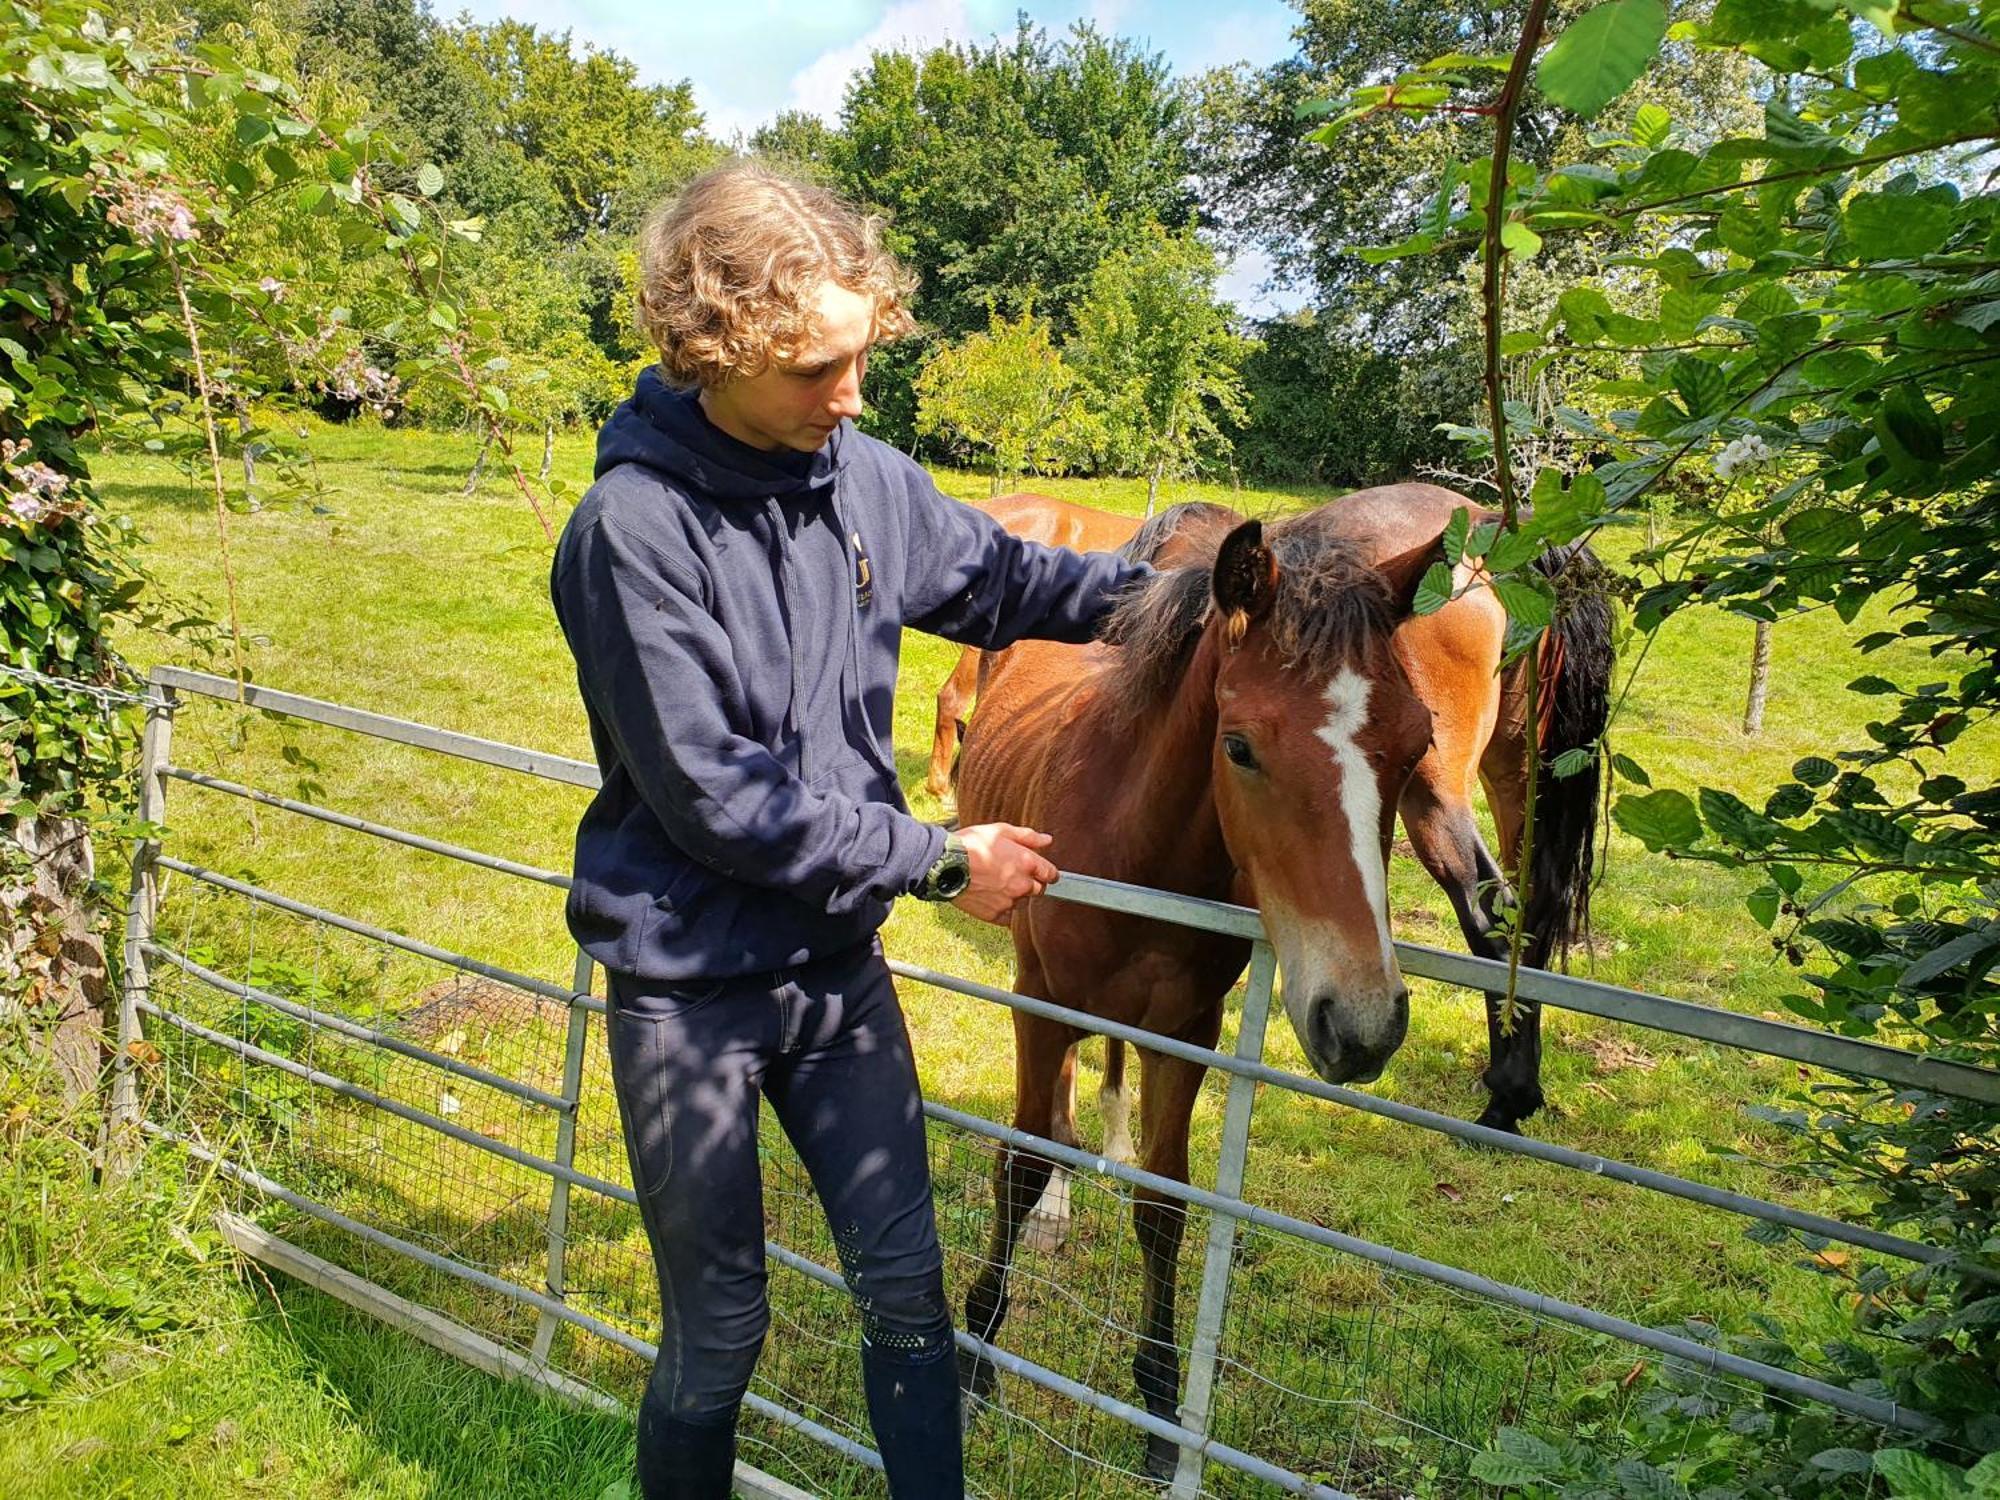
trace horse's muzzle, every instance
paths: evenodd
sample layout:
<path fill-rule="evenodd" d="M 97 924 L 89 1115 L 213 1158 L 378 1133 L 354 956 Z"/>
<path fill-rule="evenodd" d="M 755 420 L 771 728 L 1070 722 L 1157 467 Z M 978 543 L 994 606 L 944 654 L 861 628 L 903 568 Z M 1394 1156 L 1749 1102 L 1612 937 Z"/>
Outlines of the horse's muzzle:
<path fill-rule="evenodd" d="M 1316 997 L 1309 1005 L 1307 1035 L 1302 1038 L 1314 1069 L 1326 1082 L 1338 1084 L 1375 1082 L 1404 1040 L 1408 1029 L 1409 1005 L 1407 988 L 1400 987 L 1390 1000 L 1367 1007 L 1364 1014 L 1334 994 Z"/>

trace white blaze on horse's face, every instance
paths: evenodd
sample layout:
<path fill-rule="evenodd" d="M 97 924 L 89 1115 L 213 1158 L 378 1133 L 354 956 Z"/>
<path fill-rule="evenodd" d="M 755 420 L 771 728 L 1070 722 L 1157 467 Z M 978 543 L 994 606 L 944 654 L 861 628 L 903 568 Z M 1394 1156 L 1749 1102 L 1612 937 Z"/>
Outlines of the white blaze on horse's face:
<path fill-rule="evenodd" d="M 1402 1043 L 1408 1023 L 1407 990 L 1395 959 L 1386 909 L 1386 851 L 1397 799 L 1429 742 L 1431 718 L 1386 650 L 1377 648 L 1369 661 L 1343 664 L 1312 693 L 1296 671 L 1262 672 L 1239 651 L 1220 693 L 1222 762 L 1217 768 L 1218 808 L 1233 857 L 1252 879 L 1267 931 L 1277 952 L 1287 1013 L 1314 1069 L 1331 1082 L 1371 1082 Z"/>

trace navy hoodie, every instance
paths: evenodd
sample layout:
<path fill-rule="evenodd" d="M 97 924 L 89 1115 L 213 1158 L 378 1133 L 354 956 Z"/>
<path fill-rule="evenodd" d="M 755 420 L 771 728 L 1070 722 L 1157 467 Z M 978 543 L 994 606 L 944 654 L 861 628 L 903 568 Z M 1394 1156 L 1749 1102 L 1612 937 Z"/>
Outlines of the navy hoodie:
<path fill-rule="evenodd" d="M 578 827 L 567 919 L 577 942 L 608 970 L 659 982 L 718 979 L 790 966 L 865 942 L 941 855 L 944 832 L 910 816 L 890 749 L 901 630 L 907 624 L 965 644 L 998 648 L 1025 637 L 1087 641 L 1123 586 L 1150 571 L 1107 554 L 1080 554 L 1014 539 L 984 514 L 941 495 L 921 466 L 844 422 L 814 454 L 758 451 L 718 430 L 690 394 L 674 391 L 651 369 L 600 432 L 594 483 L 565 526 L 551 572 L 555 611 L 575 659 L 602 785 Z"/>

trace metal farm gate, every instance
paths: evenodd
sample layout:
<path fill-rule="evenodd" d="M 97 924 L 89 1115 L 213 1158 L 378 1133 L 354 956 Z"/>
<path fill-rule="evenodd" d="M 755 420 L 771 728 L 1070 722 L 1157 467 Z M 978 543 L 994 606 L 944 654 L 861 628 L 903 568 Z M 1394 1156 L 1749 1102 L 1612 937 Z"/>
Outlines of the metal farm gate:
<path fill-rule="evenodd" d="M 1189 1187 L 1016 1131 L 970 1110 L 927 1102 L 939 1219 L 955 1299 L 983 1257 L 994 1153 L 1025 1145 L 1072 1169 L 1070 1244 L 1054 1254 L 1018 1256 L 1005 1349 L 958 1334 L 1004 1372 L 995 1403 L 969 1424 L 968 1473 L 975 1494 L 1015 1496 L 1143 1494 L 1137 1428 L 1180 1445 L 1173 1497 L 1472 1490 L 1464 1463 L 1503 1423 L 1558 1437 L 1577 1428 L 1564 1393 L 1592 1380 L 1613 1404 L 1644 1385 L 1838 1409 L 1890 1430 L 1926 1428 L 1926 1418 L 1819 1377 L 1729 1353 L 1706 1340 L 1545 1296 L 1281 1211 L 1282 1194 L 1249 1180 L 1258 1085 L 1562 1167 L 1561 1186 L 1579 1193 L 1653 1191 L 1756 1222 L 1764 1238 L 1919 1261 L 1942 1258 L 1931 1247 L 1683 1178 L 1476 1125 L 1271 1067 L 1262 1060 L 1275 964 L 1254 911 L 1071 875 L 1051 895 L 1251 939 L 1254 947 L 1231 1052 L 1203 1050 L 901 961 L 906 1003 L 947 992 L 1203 1062 L 1227 1079 L 1213 1167 Z M 240 849 L 187 849 L 177 832 L 135 853 L 113 1122 L 179 1145 L 195 1171 L 230 1184 L 229 1234 L 240 1247 L 485 1368 L 609 1408 L 634 1398 L 652 1355 L 658 1303 L 594 1021 L 605 1009 L 580 953 L 566 984 L 516 971 L 316 904 L 311 886 L 252 877 Z M 774 1321 L 743 1428 L 746 1494 L 879 1494 L 853 1355 L 854 1327 L 826 1231 L 803 1173 L 767 1116 L 765 1162 Z M 1523 971 L 1526 1000 L 1933 1095 L 2000 1101 L 2000 1074 L 1793 1026 L 1558 975 Z M 197 771 L 174 757 L 174 722 L 199 700 L 237 704 L 234 681 L 165 667 L 150 675 L 141 816 L 169 826 L 168 795 L 233 798 L 250 818 L 311 819 L 319 836 L 395 856 L 381 881 L 420 880 L 433 856 L 561 890 L 565 875 Z M 506 773 L 525 798 L 596 786 L 593 765 L 255 686 L 242 701 L 308 735 L 369 738 L 384 799 L 409 780 L 462 796 L 458 772 Z M 1123 1210 L 1141 1186 L 1187 1205 L 1179 1341 L 1185 1376 L 1178 1424 L 1159 1422 L 1134 1404 L 1130 1375 L 1140 1271 Z M 1472 990 L 1504 987 L 1504 966 L 1426 946 L 1398 944 L 1405 974 Z M 438 895 L 434 938 L 452 938 L 482 920 L 477 904 Z"/>

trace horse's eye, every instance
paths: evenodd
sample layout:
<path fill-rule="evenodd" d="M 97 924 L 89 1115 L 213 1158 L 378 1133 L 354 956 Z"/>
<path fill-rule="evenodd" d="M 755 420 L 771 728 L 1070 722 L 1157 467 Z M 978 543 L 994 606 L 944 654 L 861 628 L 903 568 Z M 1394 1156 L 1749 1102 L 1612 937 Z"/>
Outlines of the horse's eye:
<path fill-rule="evenodd" d="M 1227 733 L 1222 736 L 1222 744 L 1225 756 L 1235 766 L 1248 770 L 1258 769 L 1257 759 L 1248 741 L 1244 736 L 1234 733 Z"/>

